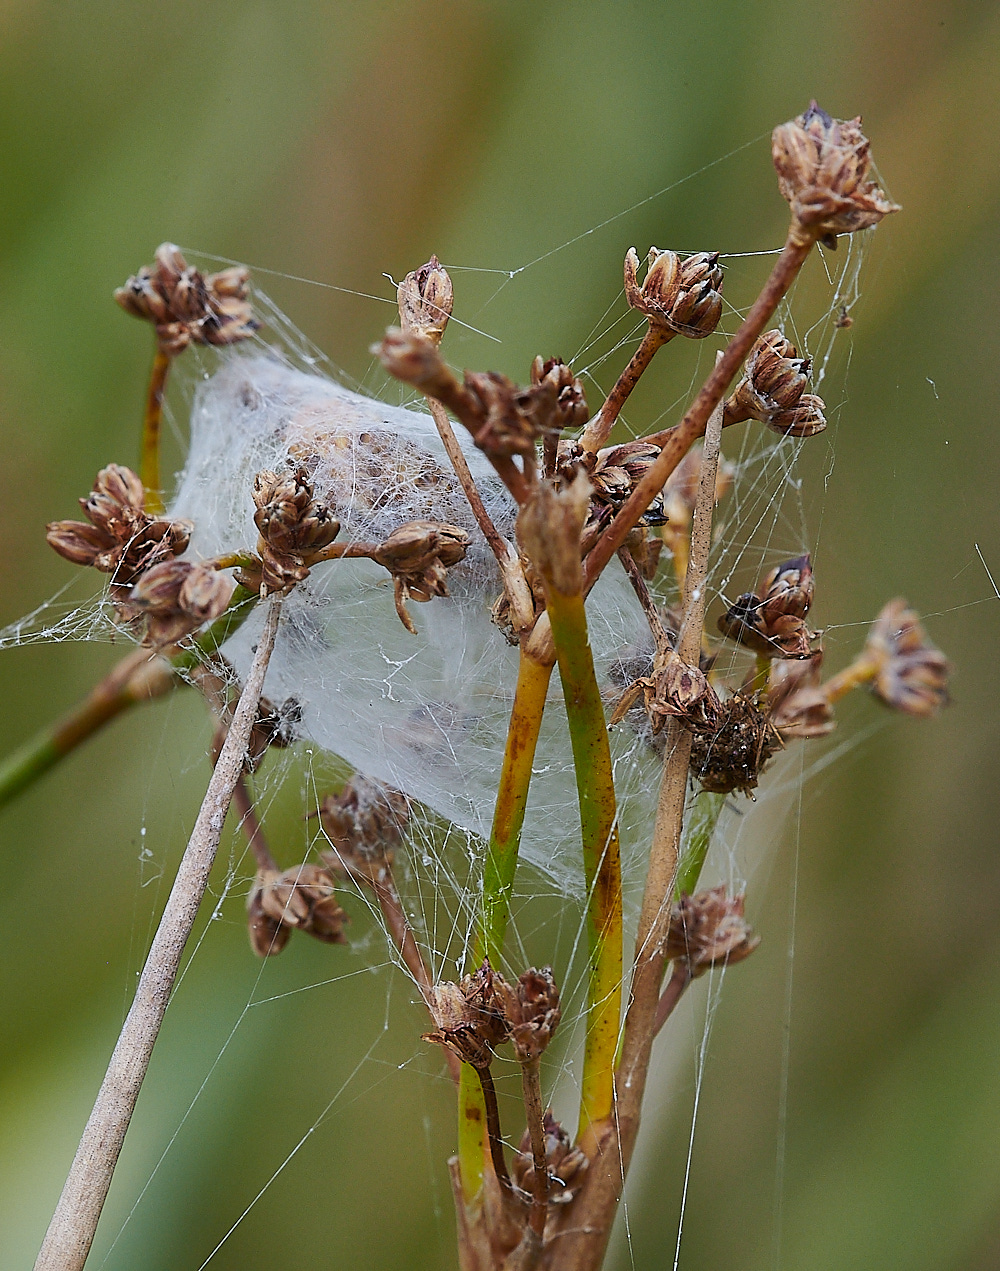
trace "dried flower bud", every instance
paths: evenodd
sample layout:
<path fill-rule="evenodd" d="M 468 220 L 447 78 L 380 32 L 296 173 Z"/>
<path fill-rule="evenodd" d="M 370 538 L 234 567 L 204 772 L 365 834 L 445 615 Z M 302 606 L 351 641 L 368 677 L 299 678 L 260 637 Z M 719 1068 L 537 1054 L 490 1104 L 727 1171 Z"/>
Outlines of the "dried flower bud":
<path fill-rule="evenodd" d="M 157 250 L 154 264 L 143 268 L 114 293 L 116 301 L 129 313 L 154 323 L 161 350 L 170 356 L 176 356 L 191 342 L 209 345 L 228 345 L 247 338 L 258 329 L 247 293 L 248 271 L 243 267 L 233 267 L 207 277 L 188 265 L 176 245 L 164 243 Z"/>
<path fill-rule="evenodd" d="M 266 591 L 288 593 L 294 585 L 307 577 L 314 557 L 335 540 L 340 530 L 340 524 L 326 505 L 315 499 L 306 471 L 302 468 L 284 473 L 263 470 L 254 477 L 253 497 L 256 508 L 254 520 L 259 532 L 257 550 L 262 566 L 259 580 L 244 570 L 246 584 L 257 590 L 262 583 Z"/>
<path fill-rule="evenodd" d="M 609 722 L 609 727 L 619 723 L 640 697 L 655 737 L 669 718 L 679 718 L 691 728 L 698 729 L 711 728 L 719 712 L 721 703 L 702 669 L 686 663 L 672 650 L 660 665 L 659 658 L 652 675 L 634 680 L 619 700 Z"/>
<path fill-rule="evenodd" d="M 140 480 L 133 471 L 124 466 L 112 464 L 98 472 L 92 492 L 79 502 L 89 522 L 61 521 L 50 523 L 47 528 L 47 541 L 60 555 L 76 564 L 89 565 L 114 576 L 114 583 L 127 588 L 147 569 L 186 550 L 192 528 L 190 522 L 155 519 L 144 511 L 144 491 Z"/>
<path fill-rule="evenodd" d="M 763 769 L 776 752 L 782 748 L 781 738 L 771 720 L 769 712 L 752 697 L 737 693 L 721 702 L 712 723 L 702 728 L 692 728 L 692 743 L 690 770 L 705 790 L 718 793 L 744 792 L 751 797 Z"/>
<path fill-rule="evenodd" d="M 860 117 L 846 121 L 833 119 L 813 102 L 804 114 L 775 129 L 772 136 L 772 155 L 782 196 L 788 201 L 795 221 L 813 236 L 833 247 L 837 234 L 854 232 L 877 224 L 885 215 L 900 210 L 868 176 L 871 167 L 870 144 L 860 129 Z"/>
<path fill-rule="evenodd" d="M 129 595 L 129 601 L 146 619 L 146 632 L 144 643 L 157 647 L 175 643 L 207 622 L 213 621 L 225 611 L 233 594 L 232 579 L 206 565 L 179 560 L 168 560 L 156 565 L 143 574 Z"/>
<path fill-rule="evenodd" d="M 453 309 L 453 288 L 450 276 L 433 254 L 428 262 L 415 271 L 407 274 L 397 289 L 397 297 L 401 326 L 404 330 L 418 333 L 436 345 L 440 343 Z"/>
<path fill-rule="evenodd" d="M 806 554 L 778 564 L 766 577 L 760 587 L 761 605 L 760 610 L 765 626 L 782 616 L 805 617 L 811 606 L 815 590 L 810 556 Z"/>
<path fill-rule="evenodd" d="M 534 456 L 537 441 L 549 434 L 557 434 L 561 429 L 557 385 L 552 380 L 544 378 L 524 390 L 498 372 L 475 373 L 465 372 L 465 388 L 477 399 L 482 423 L 472 429 L 476 445 L 490 458 L 510 458 L 516 456 Z"/>
<path fill-rule="evenodd" d="M 813 578 L 809 555 L 790 559 L 767 574 L 756 594 L 741 594 L 726 613 L 719 618 L 718 627 L 723 634 L 759 654 L 772 658 L 808 658 L 812 655 L 811 640 L 817 636 L 807 628 L 803 620 L 811 605 L 814 592 Z"/>
<path fill-rule="evenodd" d="M 816 738 L 828 735 L 835 727 L 833 707 L 821 687 L 819 674 L 823 654 L 818 650 L 806 660 L 778 660 L 773 663 L 767 695 L 773 724 L 783 740 Z"/>
<path fill-rule="evenodd" d="M 429 602 L 433 596 L 448 596 L 447 569 L 460 562 L 465 556 L 469 542 L 469 535 L 462 528 L 439 522 L 415 521 L 404 525 L 395 531 L 374 551 L 372 558 L 393 575 L 396 612 L 406 629 L 416 635 L 416 630 L 406 608 L 406 602 L 409 598 L 419 602 Z"/>
<path fill-rule="evenodd" d="M 648 253 L 646 277 L 640 287 L 637 277 L 639 261 L 634 247 L 626 254 L 624 274 L 626 297 L 630 306 L 646 315 L 652 326 L 658 327 L 667 335 L 679 334 L 698 339 L 706 337 L 715 329 L 721 316 L 723 276 L 718 253 L 696 253 L 681 263 L 676 253 L 652 248 Z"/>
<path fill-rule="evenodd" d="M 810 359 L 798 357 L 796 348 L 776 329 L 765 333 L 755 343 L 748 357 L 743 378 L 725 404 L 725 423 L 730 424 L 756 418 L 777 433 L 801 438 L 815 435 L 825 429 L 824 402 L 818 396 L 806 392 Z"/>
<path fill-rule="evenodd" d="M 495 1046 L 507 1039 L 508 1028 L 503 1012 L 503 999 L 498 991 L 497 982 L 501 979 L 486 960 L 474 975 L 464 977 L 460 983 L 444 982 L 428 990 L 427 1003 L 437 1030 L 423 1035 L 423 1039 L 446 1047 L 475 1068 L 484 1070 L 492 1063 Z"/>
<path fill-rule="evenodd" d="M 685 962 L 691 978 L 696 978 L 719 964 L 732 964 L 748 957 L 759 946 L 759 937 L 755 937 L 744 918 L 744 895 L 728 897 L 724 885 L 695 894 L 682 896 L 672 907 L 665 951 L 667 960 Z"/>
<path fill-rule="evenodd" d="M 567 428 L 583 427 L 590 416 L 582 383 L 561 359 L 543 359 L 538 355 L 531 364 L 531 385 L 551 385 L 555 393 L 555 405 L 553 427 L 561 431 Z"/>
<path fill-rule="evenodd" d="M 553 1116 L 550 1110 L 546 1110 L 543 1120 L 547 1169 L 549 1178 L 548 1201 L 550 1205 L 562 1205 L 572 1200 L 582 1184 L 589 1162 L 584 1152 L 573 1144 L 569 1134 Z M 525 1131 L 511 1167 L 512 1180 L 522 1191 L 530 1195 L 534 1192 L 534 1165 L 529 1131 Z"/>
<path fill-rule="evenodd" d="M 514 987 L 497 976 L 496 986 L 518 1060 L 523 1063 L 537 1059 L 547 1047 L 558 1025 L 561 1015 L 559 992 L 554 980 L 551 967 L 530 968 L 520 976 Z"/>
<path fill-rule="evenodd" d="M 315 864 L 303 864 L 280 872 L 273 870 L 259 870 L 248 898 L 248 921 L 251 944 L 258 955 L 263 956 L 280 952 L 287 942 L 292 930 L 301 930 L 326 943 L 342 944 L 347 942 L 342 930 L 347 918 L 336 899 L 334 883 L 327 871 Z"/>
<path fill-rule="evenodd" d="M 596 455 L 591 472 L 594 498 L 616 509 L 625 503 L 660 454 L 660 446 L 639 440 L 599 450 Z M 658 494 L 643 514 L 640 525 L 659 526 L 666 520 L 662 494 Z"/>
<path fill-rule="evenodd" d="M 545 587 L 563 595 L 574 595 L 582 589 L 581 536 L 590 506 L 591 485 L 585 473 L 580 470 L 573 480 L 557 488 L 551 482 L 543 482 L 535 486 L 528 501 L 521 507 L 517 522 L 517 537 L 531 563 L 541 577 Z"/>
<path fill-rule="evenodd" d="M 916 614 L 902 598 L 896 598 L 884 607 L 873 626 L 866 643 L 865 656 L 877 667 L 872 683 L 873 692 L 889 706 L 915 716 L 931 716 L 948 703 L 948 681 L 950 666 L 944 654 L 930 643 Z"/>
<path fill-rule="evenodd" d="M 392 862 L 394 850 L 409 820 L 410 804 L 405 795 L 389 786 L 356 773 L 338 795 L 326 796 L 319 805 L 319 816 L 324 831 L 335 849 L 321 854 L 324 862 L 331 871 L 366 882 L 375 881 Z"/>

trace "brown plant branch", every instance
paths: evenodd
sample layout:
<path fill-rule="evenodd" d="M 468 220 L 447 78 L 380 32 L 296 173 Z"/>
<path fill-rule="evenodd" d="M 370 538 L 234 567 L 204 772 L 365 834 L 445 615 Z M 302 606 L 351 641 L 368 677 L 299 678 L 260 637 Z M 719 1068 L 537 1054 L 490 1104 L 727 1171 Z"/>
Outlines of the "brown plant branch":
<path fill-rule="evenodd" d="M 605 445 L 624 404 L 658 350 L 673 338 L 675 333 L 655 324 L 649 324 L 638 348 L 619 377 L 601 408 L 587 425 L 581 438 L 581 445 L 586 452 L 593 453 Z"/>
<path fill-rule="evenodd" d="M 703 435 L 709 416 L 720 402 L 743 361 L 797 276 L 815 242 L 815 237 L 793 221 L 783 249 L 764 287 L 680 423 L 663 446 L 660 454 L 640 481 L 588 557 L 585 566 L 585 587 L 589 589 L 637 523 L 693 442 Z"/>
<path fill-rule="evenodd" d="M 428 397 L 428 405 L 443 445 L 473 513 L 500 568 L 514 629 L 520 631 L 532 625 L 534 618 L 534 603 L 516 549 L 497 530 L 486 509 L 465 456 L 458 442 L 444 406 L 436 398 Z"/>
<path fill-rule="evenodd" d="M 273 649 L 280 612 L 280 597 L 269 601 L 265 621 L 249 673 L 143 969 L 136 992 L 35 1265 L 35 1271 L 81 1271 L 86 1260 L 170 996 L 182 955 L 202 900 L 221 837 L 224 821 L 244 762 L 270 656 Z"/>

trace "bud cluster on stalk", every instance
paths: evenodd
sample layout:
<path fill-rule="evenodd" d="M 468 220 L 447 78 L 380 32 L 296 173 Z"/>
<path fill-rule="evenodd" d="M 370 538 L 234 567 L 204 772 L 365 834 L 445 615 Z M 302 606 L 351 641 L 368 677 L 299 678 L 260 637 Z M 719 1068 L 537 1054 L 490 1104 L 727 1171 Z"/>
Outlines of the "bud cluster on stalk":
<path fill-rule="evenodd" d="M 476 1069 L 490 1068 L 498 1045 L 512 1041 L 517 1059 L 523 1064 L 536 1061 L 549 1044 L 560 1020 L 559 994 L 550 968 L 530 968 L 512 985 L 485 960 L 474 974 L 465 976 L 459 983 L 445 982 L 432 987 L 428 994 L 428 1004 L 436 1027 L 434 1032 L 423 1035 L 423 1039 L 446 1047 Z"/>
<path fill-rule="evenodd" d="M 249 338 L 258 328 L 248 294 L 249 270 L 239 265 L 206 277 L 189 265 L 175 244 L 164 243 L 156 251 L 154 264 L 143 268 L 114 293 L 116 300 L 127 313 L 154 323 L 160 350 L 172 358 L 191 343 L 224 346 Z"/>
<path fill-rule="evenodd" d="M 254 951 L 262 957 L 278 954 L 284 949 L 293 931 L 302 931 L 325 943 L 344 944 L 346 940 L 343 929 L 347 919 L 336 898 L 334 882 L 327 870 L 318 865 L 306 863 L 281 871 L 274 869 L 259 869 L 247 901 L 249 937 Z"/>
<path fill-rule="evenodd" d="M 825 405 L 820 396 L 807 392 L 810 358 L 800 358 L 794 345 L 776 329 L 767 332 L 756 341 L 746 361 L 743 377 L 724 405 L 724 423 L 728 425 L 752 419 L 762 422 L 779 434 L 801 438 L 813 436 L 826 428 Z"/>
<path fill-rule="evenodd" d="M 721 317 L 723 273 L 717 252 L 699 252 L 682 261 L 676 252 L 651 247 L 647 257 L 647 271 L 641 285 L 638 280 L 639 258 L 634 248 L 629 249 L 625 259 L 624 280 L 626 298 L 630 306 L 646 316 L 652 328 L 657 330 L 666 339 L 678 334 L 701 340 L 714 331 Z"/>
<path fill-rule="evenodd" d="M 745 896 L 728 896 L 725 886 L 721 885 L 692 895 L 684 895 L 672 905 L 665 949 L 666 960 L 683 963 L 689 979 L 694 979 L 719 965 L 735 964 L 749 956 L 759 946 L 759 939 L 747 925 L 744 915 Z"/>

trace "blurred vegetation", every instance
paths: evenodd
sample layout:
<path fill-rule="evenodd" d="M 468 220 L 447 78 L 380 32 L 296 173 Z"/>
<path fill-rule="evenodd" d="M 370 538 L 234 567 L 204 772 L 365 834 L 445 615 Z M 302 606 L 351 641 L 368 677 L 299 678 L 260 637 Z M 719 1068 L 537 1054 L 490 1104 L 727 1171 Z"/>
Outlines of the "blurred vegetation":
<path fill-rule="evenodd" d="M 752 251 L 775 246 L 785 225 L 765 138 L 813 96 L 836 115 L 862 112 L 884 180 L 905 211 L 879 229 L 851 334 L 851 363 L 829 438 L 806 461 L 822 623 L 865 624 L 889 595 L 905 593 L 956 666 L 954 707 L 930 725 L 891 720 L 811 781 L 748 905 L 763 949 L 728 980 L 710 1040 L 687 1198 L 681 1266 L 808 1271 L 985 1271 L 1000 1264 L 1000 934 L 1000 855 L 995 851 L 998 670 L 994 592 L 975 545 L 999 580 L 996 279 L 1000 198 L 997 10 L 980 0 L 717 3 L 362 0 L 350 6 L 288 1 L 4 0 L 0 71 L 0 418 L 4 457 L 2 626 L 63 587 L 69 568 L 43 545 L 44 522 L 69 515 L 103 463 L 134 461 L 150 334 L 115 308 L 109 293 L 164 240 L 377 296 L 434 250 L 447 263 L 513 270 L 586 233 L 497 290 L 497 276 L 455 271 L 460 315 L 504 342 L 449 331 L 450 360 L 522 376 L 535 352 L 571 355 L 616 296 L 627 246 Z M 316 1128 L 211 1261 L 215 1269 L 453 1266 L 451 1205 L 444 1163 L 452 1142 L 452 1101 L 437 1060 L 415 1044 L 423 1022 L 403 979 L 366 967 L 382 958 L 361 917 L 348 951 L 297 940 L 267 972 L 267 1003 L 240 1017 L 261 972 L 247 950 L 240 896 L 229 899 L 171 1007 L 93 1255 L 94 1267 L 199 1268 L 312 1125 Z M 207 777 L 208 722 L 194 697 L 179 695 L 118 723 L 5 813 L 0 1077 L 0 1271 L 32 1264 Z M 656 1269 L 672 1261 L 690 1122 L 691 1065 L 679 1085 L 652 1090 L 646 1147 L 629 1190 L 631 1253 L 620 1237 L 611 1264 Z M 119 655 L 106 645 L 70 643 L 19 648 L 0 655 L 6 750 L 81 694 Z M 393 314 L 390 306 L 260 273 L 257 280 L 350 377 L 372 383 L 368 345 Z M 642 428 L 685 390 L 695 354 L 654 368 L 627 413 Z M 268 816 L 284 860 L 306 842 L 296 767 Z M 864 626 L 846 626 L 827 642 L 834 669 L 857 647 Z M 171 1150 L 106 1262 L 104 1256 L 168 1143 Z M 843 711 L 840 735 L 871 723 L 873 704 Z M 732 270 L 735 303 L 750 302 L 756 273 Z"/>

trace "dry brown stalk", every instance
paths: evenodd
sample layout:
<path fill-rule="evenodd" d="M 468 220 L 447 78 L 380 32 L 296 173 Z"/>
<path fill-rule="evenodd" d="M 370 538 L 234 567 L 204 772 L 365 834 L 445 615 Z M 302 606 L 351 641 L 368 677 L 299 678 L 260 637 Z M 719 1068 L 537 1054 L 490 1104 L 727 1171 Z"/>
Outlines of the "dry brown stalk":
<path fill-rule="evenodd" d="M 247 679 L 149 952 L 134 997 L 35 1265 L 35 1271 L 81 1271 L 86 1260 L 169 999 L 184 949 L 203 897 L 237 779 L 241 774 L 280 615 L 280 600 L 274 597 L 268 605 L 264 625 Z"/>
<path fill-rule="evenodd" d="M 587 558 L 585 569 L 585 585 L 589 589 L 637 523 L 694 441 L 703 434 L 709 416 L 722 399 L 728 387 L 757 338 L 761 334 L 807 258 L 815 242 L 815 237 L 793 222 L 781 254 L 764 287 L 680 423 L 667 439 L 658 458 L 651 466 Z"/>

